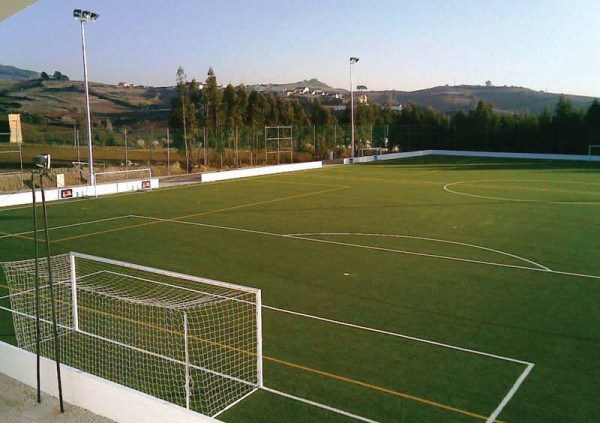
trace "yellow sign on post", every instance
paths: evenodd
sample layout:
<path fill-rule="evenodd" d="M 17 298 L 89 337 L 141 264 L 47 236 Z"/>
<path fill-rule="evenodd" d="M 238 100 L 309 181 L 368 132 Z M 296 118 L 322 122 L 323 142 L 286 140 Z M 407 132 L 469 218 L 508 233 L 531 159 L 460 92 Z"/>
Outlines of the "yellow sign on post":
<path fill-rule="evenodd" d="M 20 114 L 8 114 L 8 118 L 10 130 L 10 143 L 23 143 L 22 131 L 21 127 Z"/>

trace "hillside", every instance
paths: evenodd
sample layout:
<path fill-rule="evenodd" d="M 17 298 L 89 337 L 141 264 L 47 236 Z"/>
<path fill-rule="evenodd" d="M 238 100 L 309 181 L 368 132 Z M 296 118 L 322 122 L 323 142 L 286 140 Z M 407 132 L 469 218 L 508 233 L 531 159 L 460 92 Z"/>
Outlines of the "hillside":
<path fill-rule="evenodd" d="M 85 98 L 83 85 L 82 81 L 60 81 L 35 79 L 21 82 L 0 82 L 0 113 L 15 112 L 34 114 L 44 116 L 52 122 L 69 124 L 76 120 L 82 120 L 85 112 Z M 170 105 L 170 99 L 175 93 L 174 88 L 152 87 L 143 87 L 125 88 L 112 85 L 96 83 L 90 83 L 90 104 L 95 118 L 110 118 L 114 121 L 122 120 L 155 119 L 166 120 L 168 116 L 168 109 Z"/>
<path fill-rule="evenodd" d="M 13 66 L 5 65 L 0 65 L 0 80 L 11 81 L 22 81 L 34 79 L 39 78 L 40 74 L 39 72 L 21 69 Z"/>
<path fill-rule="evenodd" d="M 527 111 L 537 113 L 547 107 L 554 108 L 561 94 L 537 91 L 522 87 L 461 85 L 459 86 L 441 86 L 415 91 L 398 91 L 394 90 L 372 91 L 361 91 L 356 95 L 366 95 L 372 103 L 382 105 L 389 101 L 393 104 L 404 104 L 411 102 L 421 106 L 429 106 L 443 112 L 467 111 L 475 108 L 479 100 L 490 102 L 497 111 L 511 113 Z M 82 81 L 70 81 L 40 80 L 37 72 L 21 69 L 11 66 L 0 65 L 0 113 L 17 112 L 41 115 L 55 123 L 69 124 L 75 120 L 82 120 L 85 109 L 85 100 Z M 121 87 L 113 85 L 91 82 L 90 86 L 91 102 L 94 119 L 109 118 L 113 121 L 167 120 L 171 99 L 175 94 L 173 87 Z M 259 89 L 283 95 L 284 89 L 290 90 L 306 86 L 312 89 L 320 89 L 327 92 L 340 92 L 348 99 L 348 90 L 333 88 L 315 78 L 291 83 L 249 85 L 248 89 Z M 592 97 L 573 95 L 564 95 L 577 107 L 586 108 L 593 101 Z"/>
<path fill-rule="evenodd" d="M 381 105 L 388 101 L 398 105 L 410 102 L 423 106 L 429 106 L 444 112 L 454 112 L 460 110 L 466 111 L 475 108 L 479 100 L 490 102 L 496 110 L 506 112 L 523 112 L 527 111 L 536 113 L 547 107 L 554 108 L 561 94 L 537 91 L 522 87 L 494 86 L 478 86 L 463 85 L 459 86 L 442 86 L 409 92 L 392 90 L 380 91 L 370 91 L 362 93 L 367 95 L 369 100 Z M 593 101 L 593 97 L 570 95 L 564 95 L 577 107 L 587 107 Z"/>

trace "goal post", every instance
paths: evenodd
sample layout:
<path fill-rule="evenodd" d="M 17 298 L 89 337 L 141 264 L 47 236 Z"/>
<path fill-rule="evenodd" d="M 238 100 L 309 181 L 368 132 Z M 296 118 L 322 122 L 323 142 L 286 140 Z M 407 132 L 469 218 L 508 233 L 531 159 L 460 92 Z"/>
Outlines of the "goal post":
<path fill-rule="evenodd" d="M 592 158 L 595 156 L 600 155 L 600 145 L 596 145 L 592 144 L 588 146 L 588 160 L 589 162 L 599 160 L 600 162 L 600 158 L 596 159 Z"/>
<path fill-rule="evenodd" d="M 102 190 L 102 185 L 112 183 L 117 183 L 117 192 L 129 191 L 133 190 L 131 186 L 127 186 L 127 182 L 137 181 L 139 180 L 148 181 L 147 187 L 141 187 L 147 190 L 152 190 L 150 181 L 152 178 L 152 170 L 149 168 L 141 168 L 139 169 L 135 169 L 112 171 L 108 171 L 98 172 L 94 174 L 94 194 L 97 198 L 99 191 L 99 189 Z"/>
<path fill-rule="evenodd" d="M 369 156 L 380 155 L 382 154 L 382 148 L 380 147 L 366 147 L 359 149 L 359 157 Z"/>
<path fill-rule="evenodd" d="M 211 417 L 216 416 L 263 386 L 262 363 L 261 290 L 119 261 L 73 252 L 51 257 L 56 299 L 57 321 L 64 364 Z M 4 308 L 12 312 L 18 347 L 35 352 L 35 260 L 1 263 L 9 288 L 10 309 Z M 53 358 L 53 344 L 50 337 L 51 321 L 49 317 L 48 272 L 40 260 L 40 287 L 41 355 Z"/>
<path fill-rule="evenodd" d="M 278 165 L 280 162 L 280 156 L 283 154 L 288 154 L 289 156 L 290 163 L 293 163 L 293 151 L 294 147 L 293 142 L 293 126 L 265 126 L 264 143 L 265 141 L 265 164 L 268 164 L 269 155 L 276 155 Z"/>

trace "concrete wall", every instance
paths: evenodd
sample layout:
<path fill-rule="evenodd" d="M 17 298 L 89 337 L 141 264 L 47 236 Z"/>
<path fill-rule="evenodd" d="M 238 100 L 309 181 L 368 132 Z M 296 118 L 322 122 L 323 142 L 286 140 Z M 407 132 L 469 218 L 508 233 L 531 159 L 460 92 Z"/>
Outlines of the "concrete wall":
<path fill-rule="evenodd" d="M 397 153 L 393 153 L 381 155 L 367 156 L 353 158 L 345 158 L 343 164 L 349 164 L 366 163 L 375 161 L 386 160 L 390 160 L 413 157 L 429 155 L 431 150 L 421 150 L 423 151 L 418 151 Z"/>
<path fill-rule="evenodd" d="M 320 161 L 311 162 L 288 164 L 240 169 L 236 170 L 217 172 L 203 173 L 201 176 L 201 182 L 210 182 L 249 177 L 256 176 L 283 173 L 320 168 L 324 164 Z"/>
<path fill-rule="evenodd" d="M 585 161 L 600 162 L 600 156 L 577 155 L 557 154 L 516 153 L 502 152 L 463 151 L 447 150 L 422 150 L 403 153 L 394 153 L 382 155 L 368 156 L 360 157 L 352 159 L 348 158 L 344 159 L 344 164 L 352 164 L 374 162 L 372 161 L 390 160 L 421 156 L 434 155 L 451 156 L 474 157 L 505 158 L 514 159 L 545 160 Z"/>
<path fill-rule="evenodd" d="M 86 409 L 98 415 L 111 419 L 118 423 L 142 422 L 147 423 L 215 423 L 219 421 L 156 398 L 132 389 L 80 371 L 62 364 L 61 371 L 63 386 L 63 395 L 66 402 Z M 0 372 L 29 386 L 36 388 L 36 358 L 35 354 L 0 341 Z M 41 357 L 41 390 L 53 396 L 58 397 L 55 361 Z"/>
<path fill-rule="evenodd" d="M 525 153 L 492 152 L 472 151 L 435 150 L 434 150 L 427 150 L 433 155 L 457 156 L 476 157 L 504 158 L 519 159 L 548 160 L 584 161 L 600 161 L 600 156 L 577 155 L 561 154 L 547 154 Z"/>
<path fill-rule="evenodd" d="M 51 201 L 63 200 L 71 198 L 100 196 L 113 194 L 151 189 L 155 189 L 159 187 L 159 178 L 153 178 L 151 179 L 136 180 L 114 183 L 99 184 L 96 186 L 82 186 L 59 188 L 49 188 L 45 190 L 46 200 Z M 27 204 L 31 204 L 32 200 L 32 194 L 29 190 L 24 192 L 20 192 L 0 195 L 0 207 L 4 207 Z M 36 201 L 41 201 L 41 193 L 38 189 L 36 192 Z M 148 188 L 143 186 L 149 181 L 151 186 Z"/>

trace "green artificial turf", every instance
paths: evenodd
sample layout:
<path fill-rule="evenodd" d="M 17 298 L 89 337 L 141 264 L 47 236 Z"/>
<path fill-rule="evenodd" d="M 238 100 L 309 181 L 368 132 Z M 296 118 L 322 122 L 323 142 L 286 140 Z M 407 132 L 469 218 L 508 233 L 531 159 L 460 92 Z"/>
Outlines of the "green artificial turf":
<path fill-rule="evenodd" d="M 584 163 L 431 156 L 325 169 L 86 200 L 74 200 L 51 204 L 48 208 L 51 227 L 99 221 L 50 231 L 52 253 L 76 251 L 259 288 L 265 305 L 534 363 L 533 369 L 498 417 L 508 422 L 583 422 L 595 420 L 600 381 L 600 307 L 600 237 L 595 236 L 600 222 L 600 168 Z M 457 422 L 484 421 L 498 406 L 528 365 L 268 309 L 263 310 L 265 386 L 380 422 Z M 218 417 L 226 422 L 340 422 L 352 419 L 261 390 Z M 0 238 L 0 261 L 32 258 L 34 244 L 25 236 Z M 15 233 L 31 230 L 30 208 L 0 210 L 0 232 Z M 9 313 L 0 311 L 0 340 L 15 342 Z M 149 220 L 148 216 L 172 221 Z"/>

